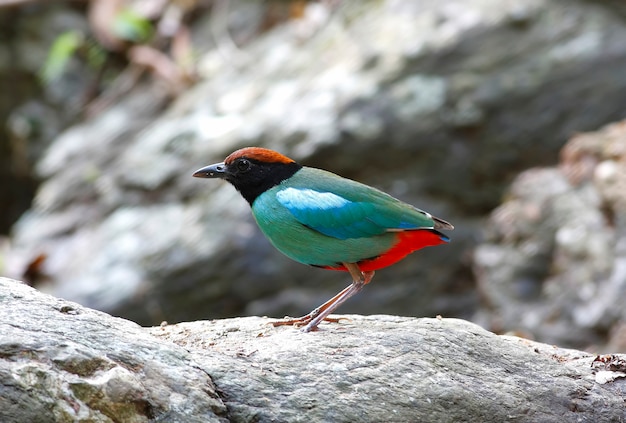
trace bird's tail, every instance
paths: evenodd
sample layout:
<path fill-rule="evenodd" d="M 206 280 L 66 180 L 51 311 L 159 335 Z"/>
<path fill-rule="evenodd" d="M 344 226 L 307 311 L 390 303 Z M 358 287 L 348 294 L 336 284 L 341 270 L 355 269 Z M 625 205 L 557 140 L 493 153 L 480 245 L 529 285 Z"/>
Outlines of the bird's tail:
<path fill-rule="evenodd" d="M 435 224 L 433 228 L 436 229 L 453 230 L 454 226 L 448 222 L 442 219 L 432 216 L 433 221 L 434 219 Z"/>

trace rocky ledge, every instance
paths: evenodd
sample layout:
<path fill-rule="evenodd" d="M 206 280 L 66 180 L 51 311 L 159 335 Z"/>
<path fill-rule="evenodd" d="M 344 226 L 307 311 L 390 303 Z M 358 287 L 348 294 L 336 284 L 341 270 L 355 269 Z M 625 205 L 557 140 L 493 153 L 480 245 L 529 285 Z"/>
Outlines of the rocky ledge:
<path fill-rule="evenodd" d="M 283 422 L 398 422 L 421 421 L 454 422 L 616 422 L 626 420 L 626 355 L 593 355 L 581 351 L 567 350 L 510 336 L 498 336 L 464 320 L 381 316 L 347 316 L 338 323 L 322 324 L 318 332 L 304 334 L 291 327 L 272 327 L 268 318 L 252 317 L 184 323 L 148 328 L 37 291 L 17 281 L 0 278 L 0 422 L 151 422 Z"/>

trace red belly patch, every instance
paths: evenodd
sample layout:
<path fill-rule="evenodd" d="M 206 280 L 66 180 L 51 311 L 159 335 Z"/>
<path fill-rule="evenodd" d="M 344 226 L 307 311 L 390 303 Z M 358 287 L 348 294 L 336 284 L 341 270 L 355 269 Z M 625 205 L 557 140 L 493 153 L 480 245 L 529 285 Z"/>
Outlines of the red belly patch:
<path fill-rule="evenodd" d="M 361 271 L 365 272 L 378 270 L 389 266 L 399 261 L 411 253 L 425 247 L 434 246 L 448 242 L 445 236 L 436 231 L 427 229 L 417 230 L 397 232 L 397 241 L 392 248 L 383 254 L 374 258 L 363 260 L 357 263 Z M 324 269 L 347 271 L 344 266 L 333 267 L 329 266 Z"/>

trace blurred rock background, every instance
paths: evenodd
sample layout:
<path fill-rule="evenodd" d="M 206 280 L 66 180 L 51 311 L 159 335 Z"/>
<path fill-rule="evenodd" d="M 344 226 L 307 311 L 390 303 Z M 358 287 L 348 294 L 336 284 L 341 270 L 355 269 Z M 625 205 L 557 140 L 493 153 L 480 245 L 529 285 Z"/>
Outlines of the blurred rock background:
<path fill-rule="evenodd" d="M 43 291 L 147 325 L 240 315 L 301 316 L 349 284 L 345 274 L 310 268 L 290 261 L 272 248 L 256 228 L 245 201 L 228 184 L 191 178 L 196 168 L 221 160 L 234 149 L 255 144 L 276 149 L 307 165 L 321 167 L 380 188 L 454 223 L 451 245 L 420 251 L 397 265 L 379 272 L 375 282 L 341 309 L 342 313 L 457 316 L 473 320 L 498 333 L 513 331 L 539 341 L 592 350 L 626 351 L 626 123 L 607 124 L 626 118 L 626 11 L 620 2 L 567 0 L 278 1 L 197 0 L 45 2 L 15 0 L 0 4 L 1 153 L 0 228 L 3 235 L 0 273 L 25 280 Z"/>

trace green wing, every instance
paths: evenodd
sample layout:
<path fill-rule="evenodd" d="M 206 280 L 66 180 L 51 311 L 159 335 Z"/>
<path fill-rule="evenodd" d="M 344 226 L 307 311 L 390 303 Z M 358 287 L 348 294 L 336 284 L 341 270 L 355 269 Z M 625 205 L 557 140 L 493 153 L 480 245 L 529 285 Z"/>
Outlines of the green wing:
<path fill-rule="evenodd" d="M 309 168 L 303 168 L 285 183 L 277 187 L 276 200 L 284 207 L 302 224 L 325 235 L 339 239 L 364 238 L 382 234 L 388 232 L 432 228 L 437 225 L 431 215 L 410 205 L 402 202 L 376 189 L 354 181 L 346 179 L 325 171 Z"/>

